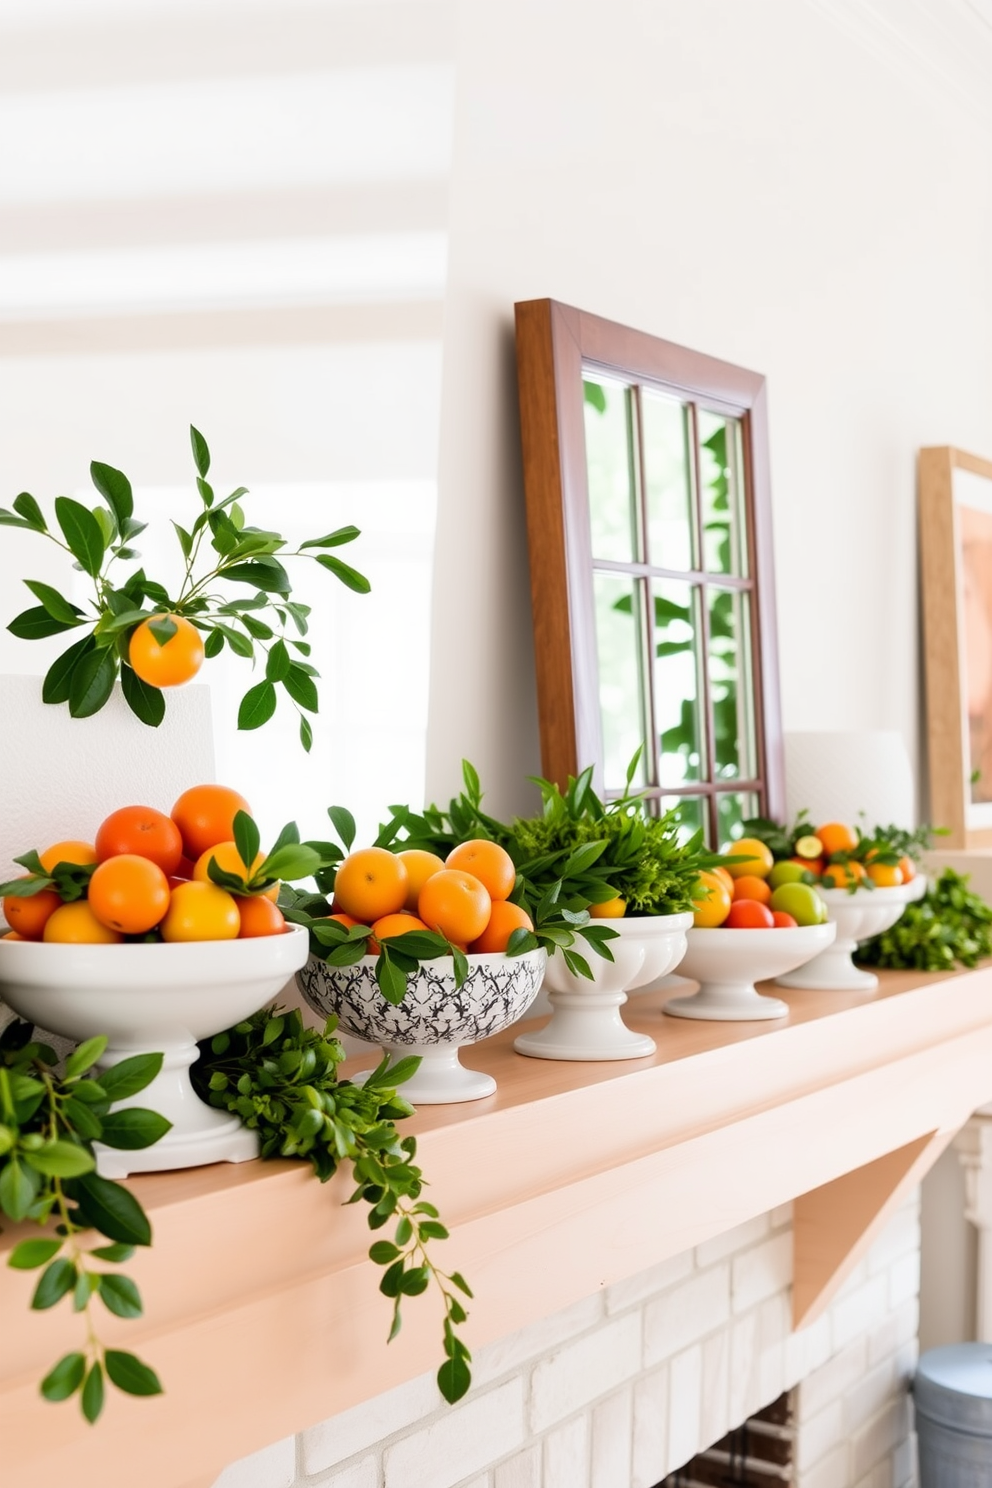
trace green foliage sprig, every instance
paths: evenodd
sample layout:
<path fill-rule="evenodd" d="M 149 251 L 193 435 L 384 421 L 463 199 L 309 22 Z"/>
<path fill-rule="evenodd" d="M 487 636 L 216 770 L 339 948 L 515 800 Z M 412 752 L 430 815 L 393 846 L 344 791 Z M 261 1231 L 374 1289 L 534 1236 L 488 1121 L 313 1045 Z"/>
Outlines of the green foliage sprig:
<path fill-rule="evenodd" d="M 201 1056 L 191 1073 L 198 1092 L 213 1106 L 232 1112 L 260 1135 L 262 1158 L 285 1157 L 309 1160 L 318 1178 L 325 1183 L 345 1160 L 351 1163 L 356 1185 L 348 1203 L 367 1202 L 369 1227 L 375 1231 L 396 1220 L 393 1239 L 374 1242 L 368 1255 L 385 1269 L 379 1288 L 394 1304 L 390 1341 L 400 1331 L 402 1298 L 423 1294 L 432 1283 L 439 1289 L 444 1305 L 443 1343 L 445 1359 L 436 1376 L 443 1397 L 452 1404 L 466 1393 L 471 1381 L 470 1352 L 455 1330 L 468 1316 L 457 1294 L 473 1295 L 460 1272 L 444 1273 L 433 1263 L 428 1246 L 449 1237 L 435 1207 L 420 1198 L 425 1179 L 416 1161 L 416 1138 L 400 1135 L 394 1123 L 414 1111 L 396 1090 L 419 1067 L 419 1058 L 405 1058 L 392 1066 L 386 1057 L 360 1086 L 338 1079 L 338 1067 L 346 1053 L 334 1034 L 336 1019 L 329 1019 L 322 1033 L 304 1026 L 298 1010 L 266 1009 L 200 1045 Z"/>
<path fill-rule="evenodd" d="M 127 1394 L 145 1396 L 162 1392 L 156 1372 L 130 1352 L 105 1347 L 99 1340 L 94 1305 L 95 1299 L 119 1318 L 137 1318 L 143 1309 L 136 1283 L 114 1268 L 130 1259 L 136 1247 L 151 1244 L 151 1226 L 141 1206 L 126 1187 L 97 1175 L 93 1143 L 130 1150 L 152 1146 L 172 1125 L 155 1111 L 133 1107 L 111 1112 L 111 1103 L 135 1096 L 155 1078 L 162 1065 L 162 1054 L 141 1054 L 124 1060 L 94 1077 L 93 1067 L 107 1047 L 106 1037 L 89 1039 L 68 1056 L 61 1077 L 53 1071 L 58 1057 L 50 1046 L 34 1041 L 32 1025 L 17 1019 L 0 1032 L 0 1211 L 11 1221 L 34 1221 L 46 1227 L 44 1237 L 20 1241 L 12 1250 L 7 1264 L 18 1270 L 42 1270 L 30 1306 L 42 1311 L 71 1296 L 74 1310 L 83 1315 L 84 1345 L 61 1358 L 41 1382 L 41 1393 L 50 1401 L 63 1401 L 78 1393 L 83 1416 L 93 1424 L 104 1406 L 106 1380 Z M 79 1236 L 97 1230 L 110 1244 L 85 1247 Z"/>
<path fill-rule="evenodd" d="M 943 871 L 921 900 L 908 904 L 897 923 L 882 934 L 863 943 L 858 952 L 859 961 L 883 968 L 928 971 L 950 971 L 958 964 L 972 969 L 981 959 L 992 955 L 992 908 L 968 888 L 969 879 L 948 868 Z"/>
<path fill-rule="evenodd" d="M 225 648 L 253 662 L 261 655 L 265 675 L 241 698 L 238 729 L 258 729 L 275 714 L 279 686 L 299 713 L 300 742 L 309 751 L 313 729 L 306 714 L 318 713 L 317 672 L 308 660 L 311 648 L 307 640 L 309 607 L 294 600 L 284 558 L 311 558 L 356 593 L 368 593 L 369 580 L 330 551 L 356 540 L 360 530 L 350 525 L 305 541 L 291 553 L 280 533 L 248 525 L 241 502 L 248 489 L 241 486 L 220 500 L 208 480 L 210 453 L 202 434 L 193 427 L 190 431 L 200 509 L 188 529 L 173 521 L 185 572 L 176 596 L 139 567 L 122 580 L 117 565 L 141 558 L 133 542 L 148 525 L 135 517 L 131 483 L 121 470 L 95 460 L 90 467 L 91 480 L 103 503 L 90 508 L 66 496 L 55 497 L 53 526 L 31 493 L 20 492 L 9 510 L 0 508 L 0 524 L 37 532 L 62 549 L 93 582 L 93 595 L 86 612 L 50 585 L 34 580 L 23 581 L 40 603 L 16 616 L 7 628 L 18 638 L 34 640 L 85 628 L 87 633 L 58 658 L 44 678 L 43 701 L 68 705 L 73 718 L 91 716 L 105 706 L 119 675 L 126 704 L 145 725 L 158 726 L 167 706 L 162 691 L 142 680 L 129 664 L 130 637 L 145 620 L 162 646 L 177 632 L 173 617 L 184 617 L 203 633 L 205 655 L 211 659 Z M 234 592 L 216 586 L 235 585 Z"/>

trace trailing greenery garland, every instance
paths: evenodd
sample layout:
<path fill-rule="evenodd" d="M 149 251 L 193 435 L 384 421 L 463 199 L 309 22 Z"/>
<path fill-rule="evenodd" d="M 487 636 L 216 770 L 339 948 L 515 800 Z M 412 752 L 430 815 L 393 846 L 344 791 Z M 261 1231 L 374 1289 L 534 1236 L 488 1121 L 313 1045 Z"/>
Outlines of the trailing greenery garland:
<path fill-rule="evenodd" d="M 958 964 L 972 969 L 981 959 L 992 955 L 992 908 L 968 888 L 969 879 L 947 867 L 920 901 L 908 904 L 899 920 L 888 931 L 861 944 L 857 959 L 863 963 L 884 968 L 929 971 L 950 971 Z"/>

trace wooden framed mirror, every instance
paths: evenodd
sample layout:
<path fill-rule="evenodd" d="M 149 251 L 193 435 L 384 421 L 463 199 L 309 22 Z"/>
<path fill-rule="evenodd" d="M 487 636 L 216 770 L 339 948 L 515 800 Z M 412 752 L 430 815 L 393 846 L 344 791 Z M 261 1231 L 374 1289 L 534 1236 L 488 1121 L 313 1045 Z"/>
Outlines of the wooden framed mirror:
<path fill-rule="evenodd" d="M 635 783 L 658 812 L 679 805 L 686 828 L 703 827 L 710 844 L 725 841 L 741 818 L 758 814 L 783 817 L 784 803 L 765 386 L 762 376 L 548 299 L 516 304 L 517 353 L 543 772 L 558 783 L 593 762 L 598 789 L 609 798 L 621 794 L 630 757 L 642 747 Z"/>

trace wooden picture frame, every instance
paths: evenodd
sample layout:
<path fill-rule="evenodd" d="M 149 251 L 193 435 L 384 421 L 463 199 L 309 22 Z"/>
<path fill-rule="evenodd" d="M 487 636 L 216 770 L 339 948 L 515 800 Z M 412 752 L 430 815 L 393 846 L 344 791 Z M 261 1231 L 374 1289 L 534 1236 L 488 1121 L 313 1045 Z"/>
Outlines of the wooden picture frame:
<path fill-rule="evenodd" d="M 697 408 L 740 421 L 743 506 L 748 554 L 747 587 L 756 769 L 752 779 L 737 781 L 739 792 L 750 791 L 762 814 L 782 819 L 785 807 L 770 499 L 766 385 L 763 376 L 549 299 L 516 304 L 517 357 L 543 773 L 564 787 L 566 778 L 592 762 L 602 792 L 603 743 L 593 592 L 585 426 L 585 374 L 615 378 L 630 386 L 636 399 L 644 388 L 685 400 L 694 429 Z M 653 730 L 654 770 L 649 768 L 644 793 L 669 802 L 680 795 L 701 798 L 710 842 L 721 835 L 718 798 L 695 785 L 673 790 L 660 784 L 657 730 Z M 623 572 L 646 578 L 647 586 L 670 578 L 707 581 L 703 573 L 670 572 L 644 563 L 627 565 Z M 708 739 L 714 738 L 712 703 L 707 695 L 702 706 L 709 707 Z M 703 648 L 708 651 L 711 638 L 703 619 Z M 710 780 L 716 780 L 710 744 Z M 699 482 L 698 453 L 694 481 Z M 690 568 L 706 568 L 701 559 Z"/>
<path fill-rule="evenodd" d="M 919 514 L 930 804 L 930 820 L 950 833 L 943 845 L 949 848 L 992 848 L 992 462 L 947 446 L 921 449 L 919 457 Z"/>

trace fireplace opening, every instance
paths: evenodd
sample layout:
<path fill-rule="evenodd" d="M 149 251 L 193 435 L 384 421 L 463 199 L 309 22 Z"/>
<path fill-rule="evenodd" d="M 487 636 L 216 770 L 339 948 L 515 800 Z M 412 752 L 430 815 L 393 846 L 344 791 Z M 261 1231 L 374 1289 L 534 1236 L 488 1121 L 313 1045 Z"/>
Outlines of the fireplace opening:
<path fill-rule="evenodd" d="M 796 1433 L 794 1422 L 793 1391 L 785 1393 L 661 1482 L 655 1488 L 792 1488 Z"/>

